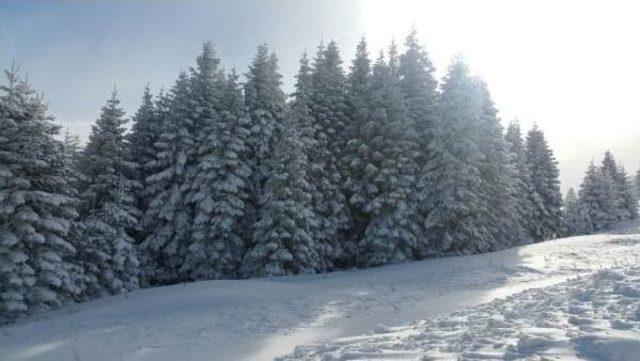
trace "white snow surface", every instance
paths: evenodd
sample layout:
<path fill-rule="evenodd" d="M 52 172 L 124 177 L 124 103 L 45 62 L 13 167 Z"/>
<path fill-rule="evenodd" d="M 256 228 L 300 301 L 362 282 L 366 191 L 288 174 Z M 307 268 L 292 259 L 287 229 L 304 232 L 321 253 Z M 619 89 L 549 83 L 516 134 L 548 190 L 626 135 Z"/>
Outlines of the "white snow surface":
<path fill-rule="evenodd" d="M 282 277 L 269 279 L 210 281 L 140 290 L 121 296 L 108 297 L 79 305 L 69 305 L 56 311 L 24 318 L 14 324 L 0 328 L 0 360 L 272 360 L 275 356 L 285 360 L 341 360 L 500 359 L 541 359 L 545 358 L 607 360 L 637 360 L 640 354 L 640 226 L 637 222 L 625 224 L 609 234 L 564 238 L 487 254 L 426 260 L 419 262 L 309 276 Z"/>

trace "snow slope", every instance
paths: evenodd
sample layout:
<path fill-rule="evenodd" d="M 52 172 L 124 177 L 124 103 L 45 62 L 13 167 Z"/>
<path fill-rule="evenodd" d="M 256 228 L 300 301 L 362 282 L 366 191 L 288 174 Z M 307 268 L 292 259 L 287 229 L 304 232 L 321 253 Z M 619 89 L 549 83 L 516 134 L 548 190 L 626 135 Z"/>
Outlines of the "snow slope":
<path fill-rule="evenodd" d="M 531 289 L 472 308 L 437 317 L 408 326 L 391 328 L 379 326 L 366 336 L 344 338 L 332 343 L 306 347 L 297 347 L 295 353 L 277 360 L 450 360 L 454 359 L 477 360 L 497 359 L 502 360 L 525 359 L 529 358 L 571 360 L 577 359 L 600 360 L 640 360 L 640 265 L 628 269 L 616 270 L 603 270 L 587 276 L 578 277 L 548 288 Z"/>
<path fill-rule="evenodd" d="M 636 290 L 638 269 L 633 267 L 640 264 L 640 231 L 637 223 L 629 223 L 615 234 L 597 235 L 560 239 L 488 254 L 438 259 L 399 265 L 318 275 L 235 281 L 212 281 L 141 290 L 123 296 L 109 297 L 80 305 L 72 305 L 50 313 L 23 319 L 16 324 L 0 328 L 0 360 L 269 360 L 279 355 L 290 354 L 297 345 L 337 345 L 330 340 L 341 338 L 337 346 L 298 347 L 298 356 L 313 358 L 319 352 L 359 352 L 373 343 L 378 350 L 389 350 L 389 344 L 368 336 L 344 344 L 344 337 L 368 334 L 375 330 L 392 339 L 410 337 L 411 333 L 425 334 L 424 325 L 431 327 L 448 318 L 436 318 L 449 312 L 461 317 L 459 326 L 445 324 L 454 333 L 475 320 L 489 320 L 513 304 L 542 300 L 545 292 L 567 295 L 556 302 L 569 302 L 574 290 L 599 282 L 628 282 L 629 290 Z M 628 310 L 625 323 L 618 326 L 619 337 L 613 341 L 600 339 L 597 332 L 583 334 L 580 342 L 565 340 L 575 354 L 592 348 L 599 352 L 607 348 L 637 347 L 637 342 L 626 337 L 638 327 Z M 507 320 L 495 319 L 497 330 L 503 321 L 510 331 L 492 338 L 483 337 L 480 333 L 471 341 L 461 342 L 472 352 L 491 352 L 486 343 L 495 340 L 520 348 L 519 327 L 525 324 L 540 328 L 536 320 L 528 320 L 526 314 L 515 314 Z M 526 332 L 535 338 L 522 340 L 522 348 L 530 347 L 535 351 L 538 344 L 548 345 L 544 333 Z M 568 323 L 576 327 L 602 327 L 608 320 L 605 315 L 595 321 L 595 325 Z M 417 347 L 403 346 L 410 357 L 430 344 L 416 342 Z M 606 313 L 594 306 L 587 315 Z M 610 283 L 593 292 L 609 292 Z M 452 339 L 441 331 L 442 343 Z M 610 273 L 593 273 L 612 268 Z M 568 315 L 558 311 L 558 319 Z M 541 303 L 537 309 L 548 307 Z M 431 319 L 422 323 L 413 321 Z M 507 297 L 507 301 L 495 300 Z"/>

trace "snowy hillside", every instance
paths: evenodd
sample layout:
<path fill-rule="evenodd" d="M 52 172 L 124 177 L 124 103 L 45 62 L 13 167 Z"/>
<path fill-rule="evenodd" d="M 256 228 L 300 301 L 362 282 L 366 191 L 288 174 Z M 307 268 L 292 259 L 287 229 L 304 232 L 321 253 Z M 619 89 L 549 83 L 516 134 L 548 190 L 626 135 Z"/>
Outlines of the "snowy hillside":
<path fill-rule="evenodd" d="M 555 240 L 494 253 L 423 261 L 405 264 L 319 275 L 233 281 L 209 281 L 143 290 L 60 309 L 42 316 L 23 319 L 16 324 L 0 328 L 0 360 L 268 360 L 290 353 L 289 359 L 329 357 L 352 359 L 367 357 L 412 359 L 424 354 L 446 358 L 454 354 L 475 358 L 502 355 L 517 357 L 540 354 L 573 357 L 605 353 L 615 359 L 625 359 L 625 355 L 638 354 L 640 325 L 640 232 L 637 224 L 627 224 L 614 234 L 576 237 Z"/>

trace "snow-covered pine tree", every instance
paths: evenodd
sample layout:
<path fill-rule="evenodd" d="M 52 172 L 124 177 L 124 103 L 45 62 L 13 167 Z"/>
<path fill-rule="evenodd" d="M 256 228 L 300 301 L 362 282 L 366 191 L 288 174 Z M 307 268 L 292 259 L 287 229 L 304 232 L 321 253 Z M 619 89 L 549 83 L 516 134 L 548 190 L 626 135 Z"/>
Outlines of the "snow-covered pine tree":
<path fill-rule="evenodd" d="M 476 85 L 481 104 L 481 116 L 479 125 L 479 148 L 483 158 L 478 166 L 483 184 L 481 189 L 487 211 L 484 220 L 495 241 L 491 249 L 501 249 L 528 242 L 527 231 L 518 215 L 518 170 L 510 161 L 510 154 L 503 136 L 503 128 L 497 115 L 497 110 L 492 100 L 486 82 L 476 78 Z"/>
<path fill-rule="evenodd" d="M 361 211 L 369 217 L 364 234 L 359 243 L 358 256 L 358 263 L 367 266 L 398 262 L 419 258 L 423 252 L 420 248 L 420 223 L 417 218 L 417 205 L 415 199 L 415 178 L 418 168 L 416 162 L 418 145 L 412 122 L 408 117 L 399 83 L 398 59 L 394 44 L 389 52 L 389 62 L 386 64 L 382 52 L 373 67 L 373 73 L 371 81 L 371 97 L 369 102 L 370 114 L 367 123 L 363 125 L 363 138 L 369 150 L 361 155 L 365 187 L 369 188 Z"/>
<path fill-rule="evenodd" d="M 309 158 L 312 153 L 317 151 L 318 140 L 315 137 L 317 126 L 314 119 L 310 113 L 311 98 L 313 91 L 312 69 L 309 62 L 306 51 L 302 55 L 298 72 L 296 79 L 295 90 L 292 95 L 292 99 L 288 105 L 292 116 L 295 117 L 301 143 L 305 155 Z"/>
<path fill-rule="evenodd" d="M 540 241 L 554 238 L 562 233 L 562 197 L 560 192 L 559 173 L 558 167 L 552 151 L 549 147 L 545 139 L 543 132 L 535 125 L 528 133 L 526 140 L 526 147 L 527 163 L 531 177 L 534 192 L 531 194 L 534 207 L 534 212 L 532 218 L 532 236 L 535 241 Z"/>
<path fill-rule="evenodd" d="M 134 239 L 127 233 L 136 226 L 139 215 L 135 200 L 134 193 L 140 188 L 140 184 L 129 176 L 135 172 L 135 165 L 128 160 L 128 145 L 125 138 L 126 120 L 115 90 L 102 108 L 101 114 L 92 128 L 88 143 L 83 152 L 81 161 L 84 177 L 80 196 L 84 227 L 81 246 L 78 250 L 78 257 L 89 279 L 86 290 L 86 297 L 94 297 L 106 294 L 115 294 L 136 289 L 139 285 L 140 266 Z"/>
<path fill-rule="evenodd" d="M 588 234 L 597 231 L 610 228 L 617 221 L 616 212 L 616 202 L 614 198 L 615 192 L 612 178 L 601 169 L 598 169 L 592 162 L 587 169 L 583 182 L 580 186 L 578 204 L 578 225 L 576 228 L 580 234 Z"/>
<path fill-rule="evenodd" d="M 615 212 L 614 217 L 618 220 L 626 220 L 630 219 L 630 214 L 624 203 L 625 201 L 624 187 L 627 179 L 620 177 L 619 169 L 613 155 L 610 151 L 606 151 L 603 158 L 600 168 L 600 171 L 606 176 L 610 177 L 613 185 L 614 192 L 614 196 L 612 200 L 614 204 L 614 210 Z"/>
<path fill-rule="evenodd" d="M 438 116 L 438 82 L 434 76 L 435 68 L 430 59 L 427 52 L 420 43 L 417 34 L 417 30 L 413 28 L 405 41 L 406 50 L 400 57 L 400 65 L 399 69 L 400 79 L 399 83 L 405 102 L 408 117 L 411 121 L 420 146 L 416 161 L 419 167 L 416 177 L 416 199 L 419 205 L 419 213 L 424 220 L 430 211 L 428 204 L 434 203 L 426 197 L 432 194 L 430 190 L 434 185 L 428 183 L 431 171 L 427 166 L 432 156 L 434 133 Z M 424 243 L 421 247 L 424 252 L 423 256 L 431 256 L 437 253 L 433 245 Z M 423 235 L 422 239 L 427 242 L 429 238 Z"/>
<path fill-rule="evenodd" d="M 357 242 L 363 237 L 364 231 L 371 220 L 371 215 L 364 210 L 366 203 L 370 202 L 377 192 L 373 179 L 377 174 L 379 164 L 371 158 L 375 155 L 375 150 L 370 148 L 372 138 L 376 136 L 375 131 L 379 126 L 373 123 L 371 118 L 372 112 L 371 105 L 371 66 L 366 41 L 363 37 L 357 45 L 356 54 L 351 66 L 347 81 L 348 90 L 347 97 L 348 111 L 352 121 L 347 124 L 345 131 L 347 139 L 341 162 L 341 167 L 345 176 L 343 189 L 349 205 L 350 225 L 350 239 L 344 241 L 350 245 L 348 254 L 355 255 Z M 377 162 L 381 160 L 379 152 Z"/>
<path fill-rule="evenodd" d="M 320 45 L 312 68 L 312 91 L 310 105 L 310 114 L 314 120 L 314 137 L 317 142 L 316 150 L 309 155 L 310 171 L 309 177 L 316 190 L 314 197 L 314 210 L 322 220 L 315 238 L 323 248 L 323 253 L 330 263 L 329 267 L 338 267 L 346 265 L 346 261 L 349 257 L 348 250 L 344 243 L 345 235 L 349 227 L 349 221 L 347 205 L 342 189 L 344 181 L 344 175 L 337 163 L 344 153 L 345 135 L 345 128 L 348 123 L 348 111 L 346 99 L 346 80 L 341 65 L 342 63 L 337 45 L 333 40 L 326 46 Z"/>
<path fill-rule="evenodd" d="M 1 87 L 3 94 L 0 98 L 0 196 L 0 322 L 10 321 L 19 314 L 57 306 L 66 300 L 75 297 L 81 290 L 76 281 L 77 268 L 70 262 L 75 253 L 75 246 L 67 239 L 70 223 L 78 216 L 75 208 L 77 201 L 75 189 L 67 177 L 69 172 L 62 144 L 54 138 L 60 129 L 46 113 L 46 107 L 42 100 L 25 80 L 20 79 L 16 67 L 6 72 L 8 83 Z"/>
<path fill-rule="evenodd" d="M 634 186 L 631 180 L 627 175 L 626 171 L 624 167 L 619 167 L 618 173 L 616 175 L 615 181 L 621 189 L 621 206 L 624 211 L 624 218 L 621 220 L 630 220 L 638 218 L 638 196 L 634 190 Z"/>
<path fill-rule="evenodd" d="M 532 223 L 532 219 L 534 212 L 534 206 L 532 200 L 536 197 L 531 197 L 534 191 L 529 170 L 527 164 L 526 151 L 519 122 L 515 120 L 509 124 L 505 133 L 505 138 L 509 150 L 511 154 L 511 158 L 510 162 L 516 171 L 515 180 L 515 184 L 517 203 L 516 213 L 519 219 L 518 223 L 522 226 L 526 233 L 523 236 L 522 243 L 527 243 L 532 239 L 531 235 L 534 228 Z"/>
<path fill-rule="evenodd" d="M 185 187 L 188 168 L 195 160 L 195 132 L 193 118 L 195 114 L 191 96 L 190 80 L 186 72 L 181 72 L 171 91 L 171 101 L 162 125 L 162 130 L 155 146 L 157 152 L 156 159 L 149 165 L 157 171 L 146 179 L 145 193 L 151 200 L 143 218 L 144 228 L 149 234 L 140 245 L 140 251 L 144 264 L 144 271 L 152 283 L 169 283 L 178 281 L 178 269 L 184 262 L 184 254 L 180 253 L 191 238 L 192 210 L 186 199 L 189 188 Z"/>
<path fill-rule="evenodd" d="M 495 241 L 485 218 L 488 211 L 482 192 L 483 183 L 479 166 L 483 159 L 480 146 L 480 125 L 483 114 L 483 101 L 479 94 L 475 80 L 470 76 L 468 68 L 460 58 L 455 58 L 449 68 L 443 84 L 439 107 L 440 119 L 437 124 L 434 142 L 434 155 L 427 166 L 427 180 L 429 184 L 426 207 L 430 210 L 425 222 L 427 235 L 436 254 L 451 253 L 455 254 L 484 252 L 492 249 Z"/>
<path fill-rule="evenodd" d="M 564 200 L 564 206 L 563 210 L 565 226 L 565 230 L 568 235 L 577 235 L 581 233 L 581 221 L 580 217 L 578 199 L 576 194 L 573 188 L 570 188 L 567 193 Z"/>
<path fill-rule="evenodd" d="M 269 158 L 273 153 L 273 149 L 285 116 L 285 95 L 281 88 L 282 82 L 282 77 L 278 70 L 277 58 L 275 54 L 270 52 L 266 44 L 258 45 L 257 51 L 246 75 L 247 80 L 244 87 L 245 102 L 251 123 L 251 134 L 248 140 L 249 159 L 251 163 L 251 173 L 250 195 L 253 208 L 257 207 L 266 179 L 267 165 Z"/>
<path fill-rule="evenodd" d="M 321 272 L 326 270 L 325 260 L 315 243 L 314 234 L 318 224 L 318 219 L 312 208 L 312 196 L 313 188 L 307 180 L 307 160 L 300 140 L 295 117 L 289 117 L 283 127 L 274 151 L 268 165 L 267 179 L 259 204 L 258 220 L 253 227 L 253 242 L 243 261 L 242 275 L 248 277 L 272 276 Z"/>
<path fill-rule="evenodd" d="M 134 179 L 135 178 L 143 187 L 147 178 L 152 174 L 151 164 L 156 158 L 157 153 L 154 144 L 158 139 L 161 128 L 161 120 L 148 84 L 144 89 L 142 98 L 142 102 L 132 120 L 131 132 L 127 135 L 129 147 L 129 160 L 137 165 Z M 144 196 L 144 187 L 136 194 L 136 203 L 138 208 L 142 210 L 146 209 L 150 200 Z M 143 224 L 140 223 L 139 227 Z"/>
<path fill-rule="evenodd" d="M 196 179 L 199 187 L 196 191 L 196 213 L 193 229 L 193 238 L 185 263 L 189 270 L 189 279 L 233 278 L 238 276 L 238 271 L 245 249 L 247 228 L 251 226 L 249 222 L 249 196 L 251 169 L 248 157 L 248 139 L 250 135 L 250 122 L 244 110 L 242 94 L 237 83 L 238 75 L 232 72 L 224 78 L 220 93 L 220 102 L 218 119 L 207 128 L 208 137 L 201 146 L 200 157 Z"/>

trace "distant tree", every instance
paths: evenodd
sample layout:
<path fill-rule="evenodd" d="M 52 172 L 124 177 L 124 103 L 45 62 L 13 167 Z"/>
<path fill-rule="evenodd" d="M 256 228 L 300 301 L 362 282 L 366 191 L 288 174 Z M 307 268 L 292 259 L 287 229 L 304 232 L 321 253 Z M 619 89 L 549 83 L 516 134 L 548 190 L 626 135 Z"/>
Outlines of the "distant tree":
<path fill-rule="evenodd" d="M 614 180 L 620 189 L 621 199 L 621 205 L 623 217 L 622 220 L 630 220 L 638 218 L 638 196 L 634 189 L 633 181 L 627 176 L 626 170 L 621 166 L 618 171 Z"/>
<path fill-rule="evenodd" d="M 564 201 L 564 207 L 563 212 L 565 216 L 565 225 L 566 231 L 568 235 L 576 235 L 581 233 L 580 224 L 580 219 L 578 199 L 576 194 L 573 188 L 570 188 L 567 192 Z"/>
<path fill-rule="evenodd" d="M 610 151 L 606 151 L 599 170 L 606 176 L 610 178 L 613 188 L 614 196 L 613 194 L 612 200 L 614 207 L 615 214 L 612 215 L 618 220 L 625 220 L 630 218 L 628 211 L 624 206 L 624 197 L 625 197 L 623 188 L 626 181 L 624 178 L 620 178 L 619 170 L 613 155 Z"/>
<path fill-rule="evenodd" d="M 139 211 L 136 207 L 134 194 L 141 185 L 129 176 L 134 174 L 135 165 L 128 160 L 128 146 L 125 139 L 125 125 L 124 112 L 120 107 L 120 101 L 115 90 L 108 100 L 94 126 L 87 145 L 82 155 L 82 166 L 85 176 L 80 196 L 84 227 L 82 237 L 83 243 L 79 250 L 79 257 L 89 278 L 86 291 L 88 298 L 108 294 L 114 294 L 135 289 L 139 286 L 139 262 L 134 240 L 128 233 L 136 225 Z"/>
<path fill-rule="evenodd" d="M 527 133 L 526 146 L 527 164 L 531 175 L 531 179 L 534 191 L 531 195 L 531 199 L 534 205 L 534 212 L 532 218 L 533 224 L 532 236 L 535 241 L 540 241 L 550 239 L 558 236 L 562 231 L 562 197 L 560 192 L 559 173 L 558 167 L 552 151 L 549 147 L 545 139 L 543 132 L 536 125 Z"/>
<path fill-rule="evenodd" d="M 593 232 L 610 228 L 617 220 L 617 205 L 614 198 L 615 193 L 613 181 L 609 174 L 604 172 L 602 168 L 598 169 L 592 162 L 588 168 L 583 181 L 580 187 L 579 194 L 578 208 L 579 212 L 578 218 L 579 222 L 576 228 L 580 234 L 588 234 Z"/>

